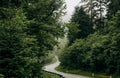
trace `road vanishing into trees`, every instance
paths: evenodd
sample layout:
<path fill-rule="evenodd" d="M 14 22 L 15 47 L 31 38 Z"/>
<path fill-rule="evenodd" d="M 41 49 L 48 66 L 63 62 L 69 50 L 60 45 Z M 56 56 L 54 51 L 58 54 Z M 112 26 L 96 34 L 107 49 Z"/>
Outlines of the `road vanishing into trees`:
<path fill-rule="evenodd" d="M 60 63 L 57 57 L 56 56 L 57 61 L 55 63 L 45 66 L 44 69 L 46 71 L 51 72 L 62 75 L 63 77 L 68 78 L 92 78 L 90 77 L 84 76 L 72 74 L 60 72 L 54 69 L 58 66 L 59 66 Z"/>

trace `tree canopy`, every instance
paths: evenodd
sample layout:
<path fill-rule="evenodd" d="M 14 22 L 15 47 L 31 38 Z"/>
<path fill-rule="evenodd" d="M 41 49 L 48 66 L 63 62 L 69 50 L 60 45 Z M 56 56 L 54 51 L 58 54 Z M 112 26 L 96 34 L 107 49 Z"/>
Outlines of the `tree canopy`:
<path fill-rule="evenodd" d="M 92 17 L 92 21 L 89 21 L 91 17 L 91 13 L 86 12 L 86 8 L 81 9 L 77 9 L 81 7 L 77 7 L 75 11 L 72 18 L 71 19 L 72 21 L 70 22 L 69 29 L 68 36 L 69 40 L 73 39 L 72 44 L 67 47 L 62 53 L 60 57 L 61 65 L 64 68 L 70 69 L 74 69 L 88 71 L 96 73 L 103 73 L 109 75 L 117 75 L 119 78 L 120 74 L 120 45 L 119 47 L 120 41 L 120 20 L 120 11 L 119 7 L 112 5 L 120 5 L 118 0 L 113 1 L 111 0 L 105 0 L 105 1 L 107 5 L 105 8 L 107 8 L 107 12 L 106 17 L 105 15 L 102 24 L 104 25 L 101 27 L 99 27 L 101 23 L 99 19 L 99 23 L 94 23 L 96 19 Z M 91 1 L 94 4 L 94 2 L 99 1 L 97 0 L 83 0 L 89 2 Z M 80 37 L 76 37 L 76 35 L 78 36 L 85 36 L 84 38 Z M 87 31 L 91 31 L 91 29 L 94 30 L 94 32 L 89 32 Z M 98 5 L 96 3 L 96 6 L 93 6 L 93 8 L 94 8 Z M 89 5 L 87 8 L 91 8 Z M 96 10 L 96 9 L 90 9 L 92 10 Z M 99 14 L 95 14 L 98 16 L 99 16 Z M 88 24 L 91 22 L 92 22 L 92 24 Z M 71 24 L 74 22 L 74 25 Z M 87 33 L 87 36 L 84 34 Z M 82 27 L 84 27 L 84 31 L 83 29 Z M 97 29 L 95 28 L 94 27 L 97 27 Z M 86 7 L 88 5 L 87 3 Z M 76 31 L 80 30 L 79 31 L 79 32 Z M 98 0 L 100 1 L 102 0 Z M 97 11 L 99 11 L 98 9 Z M 111 7 L 113 8 L 110 8 Z M 75 25 L 76 24 L 78 25 Z M 93 29 L 92 28 L 93 26 Z M 74 31 L 71 31 L 72 30 Z M 82 32 L 82 35 L 81 34 Z M 70 42 L 71 44 L 71 41 Z"/>
<path fill-rule="evenodd" d="M 43 59 L 45 55 L 50 51 L 48 50 L 52 50 L 55 45 L 57 45 L 57 40 L 56 42 L 55 38 L 61 37 L 64 35 L 63 28 L 61 28 L 61 24 L 59 20 L 60 16 L 64 13 L 63 10 L 65 8 L 64 1 L 62 0 L 1 0 L 0 3 L 0 74 L 4 76 L 4 78 L 41 78 L 42 74 L 41 72 L 42 70 L 41 69 L 43 65 Z"/>

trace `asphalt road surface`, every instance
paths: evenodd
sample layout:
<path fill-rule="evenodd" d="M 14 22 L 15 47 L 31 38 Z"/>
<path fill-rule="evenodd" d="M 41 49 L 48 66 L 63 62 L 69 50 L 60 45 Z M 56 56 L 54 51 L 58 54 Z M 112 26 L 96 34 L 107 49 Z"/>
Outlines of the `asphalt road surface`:
<path fill-rule="evenodd" d="M 68 78 L 92 78 L 90 77 L 84 76 L 72 74 L 60 72 L 55 70 L 56 67 L 59 66 L 60 63 L 57 57 L 56 56 L 57 61 L 53 64 L 48 65 L 44 67 L 44 70 L 50 72 L 52 72 L 58 74 L 63 75 L 63 77 Z"/>

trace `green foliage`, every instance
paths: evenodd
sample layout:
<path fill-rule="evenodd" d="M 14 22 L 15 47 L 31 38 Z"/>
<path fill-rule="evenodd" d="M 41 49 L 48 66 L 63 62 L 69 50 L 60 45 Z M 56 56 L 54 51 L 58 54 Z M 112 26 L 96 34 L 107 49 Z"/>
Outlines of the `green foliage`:
<path fill-rule="evenodd" d="M 75 10 L 74 14 L 72 15 L 72 18 L 71 18 L 71 26 L 68 26 L 70 34 L 68 34 L 68 36 L 74 36 L 72 38 L 70 37 L 69 39 L 72 39 L 73 42 L 75 40 L 75 38 L 84 38 L 86 37 L 93 32 L 93 26 L 91 25 L 89 16 L 87 13 L 86 14 L 83 7 L 76 7 Z M 74 24 L 75 26 L 72 26 Z M 72 27 L 72 28 L 69 28 L 69 27 Z M 73 40 L 72 38 L 74 38 Z"/>
<path fill-rule="evenodd" d="M 118 75 L 119 78 L 120 72 L 120 45 L 119 47 L 120 41 L 120 26 L 120 11 L 118 11 L 111 19 L 106 21 L 105 23 L 105 27 L 101 30 L 103 31 L 102 33 L 98 31 L 90 35 L 86 38 L 84 39 L 80 39 L 76 40 L 73 44 L 66 49 L 65 50 L 63 54 L 62 54 L 60 58 L 61 64 L 63 68 L 72 69 L 77 69 L 86 71 L 86 70 L 88 71 L 100 73 L 104 73 L 110 75 Z"/>
<path fill-rule="evenodd" d="M 120 1 L 118 0 L 106 0 L 109 2 L 108 7 L 108 11 L 107 15 L 108 19 L 109 19 L 116 14 L 117 11 L 120 10 Z"/>
<path fill-rule="evenodd" d="M 79 25 L 73 22 L 71 23 L 66 24 L 66 26 L 67 26 L 69 30 L 68 34 L 69 42 L 72 43 L 73 43 L 73 42 L 77 37 L 78 39 L 78 34 L 80 31 L 78 28 Z"/>
<path fill-rule="evenodd" d="M 44 71 L 42 76 L 44 76 L 41 78 L 61 78 L 59 76 L 49 73 L 45 72 Z"/>
<path fill-rule="evenodd" d="M 84 7 L 85 12 L 89 14 L 90 16 L 91 26 L 93 24 L 97 27 L 94 27 L 98 30 L 99 30 L 103 27 L 104 23 L 105 15 L 107 9 L 108 3 L 109 5 L 109 0 L 81 0 L 81 3 L 84 3 L 83 7 Z"/>
<path fill-rule="evenodd" d="M 61 24 L 58 21 L 58 19 L 62 13 L 61 10 L 63 9 L 61 9 L 63 2 L 61 0 L 55 1 L 57 0 L 46 0 L 48 1 L 44 0 L 39 0 L 36 2 L 31 4 L 30 7 L 25 8 L 26 12 L 27 12 L 26 14 L 28 19 L 32 20 L 31 24 L 28 27 L 28 31 L 26 32 L 30 35 L 35 35 L 37 40 L 40 47 L 40 51 L 43 52 L 44 50 L 44 52 L 48 50 L 52 50 L 54 45 L 58 42 L 55 41 L 55 37 L 58 38 L 58 36 L 62 36 L 63 34 L 63 28 L 61 28 Z"/>
<path fill-rule="evenodd" d="M 41 69 L 43 65 L 43 59 L 45 55 L 48 51 L 53 49 L 54 45 L 58 44 L 56 43 L 58 42 L 54 39 L 62 36 L 63 36 L 63 28 L 62 28 L 60 23 L 59 20 L 58 20 L 63 13 L 63 11 L 61 11 L 65 8 L 63 5 L 63 1 L 61 0 L 1 0 L 0 5 L 0 73 L 3 74 L 5 78 L 41 78 Z"/>
<path fill-rule="evenodd" d="M 63 66 L 59 66 L 55 69 L 62 72 L 74 74 L 81 75 L 85 76 L 92 77 L 93 72 L 89 71 L 85 71 L 78 69 L 68 69 L 61 67 Z M 95 77 L 93 78 L 110 78 L 110 76 L 104 74 L 98 73 L 94 73 Z M 119 77 L 114 77 L 113 75 L 113 78 L 117 78 Z"/>
<path fill-rule="evenodd" d="M 4 78 L 9 77 L 17 77 L 19 78 L 24 77 L 28 77 L 31 73 L 32 72 L 28 72 L 28 66 L 32 63 L 34 62 L 29 60 L 32 60 L 34 56 L 35 58 L 36 56 L 36 52 L 38 51 L 38 47 L 35 45 L 36 41 L 33 37 L 27 36 L 25 32 L 24 31 L 26 28 L 26 26 L 29 22 L 24 15 L 23 11 L 20 9 L 15 13 L 14 18 L 8 19 L 0 20 L 1 23 L 0 28 L 0 56 L 1 54 L 0 59 L 0 68 L 1 66 L 0 73 L 1 73 L 6 77 Z"/>
<path fill-rule="evenodd" d="M 0 74 L 0 78 L 4 78 L 4 75 Z"/>

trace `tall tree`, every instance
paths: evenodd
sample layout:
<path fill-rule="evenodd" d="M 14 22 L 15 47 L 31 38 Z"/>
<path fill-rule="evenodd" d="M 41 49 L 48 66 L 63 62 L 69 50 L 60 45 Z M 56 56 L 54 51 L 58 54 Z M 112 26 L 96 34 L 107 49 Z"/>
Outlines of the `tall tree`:
<path fill-rule="evenodd" d="M 91 25 L 89 15 L 85 13 L 87 12 L 85 12 L 83 7 L 76 7 L 75 9 L 75 13 L 72 15 L 71 22 L 77 23 L 79 25 L 78 28 L 80 31 L 81 32 L 77 33 L 77 37 L 75 38 L 85 38 L 86 37 L 93 32 L 93 25 Z"/>
<path fill-rule="evenodd" d="M 63 28 L 61 28 L 61 25 L 59 21 L 59 18 L 63 12 L 62 10 L 66 7 L 63 6 L 63 0 L 39 0 L 33 1 L 35 0 L 31 1 L 30 1 L 29 5 L 28 5 L 23 9 L 26 11 L 26 15 L 29 20 L 33 20 L 32 21 L 28 26 L 27 33 L 29 35 L 31 35 L 35 36 L 38 43 L 39 49 L 39 53 L 37 55 L 37 59 L 39 60 L 37 64 L 39 68 L 39 66 L 40 62 L 42 61 L 41 56 L 43 56 L 48 53 L 50 49 L 51 51 L 53 48 L 57 43 L 58 42 L 54 39 L 57 38 L 63 35 L 62 32 L 63 34 Z M 39 72 L 35 71 L 37 72 L 34 73 L 40 75 Z M 37 68 L 36 70 L 38 70 Z"/>
<path fill-rule="evenodd" d="M 120 44 L 119 46 L 120 40 L 120 22 L 120 11 L 118 11 L 111 19 L 106 22 L 105 23 L 105 27 L 103 29 L 104 32 L 106 32 L 105 34 L 101 34 L 101 33 L 97 31 L 94 33 L 88 36 L 87 38 L 83 39 L 76 40 L 72 45 L 67 48 L 60 58 L 62 67 L 65 68 L 81 70 L 85 70 L 93 72 L 103 73 L 109 75 L 114 75 L 118 76 L 118 78 L 120 77 Z"/>
<path fill-rule="evenodd" d="M 82 3 L 85 3 L 84 7 L 86 12 L 88 12 L 89 15 L 90 13 L 91 23 L 95 23 L 94 24 L 96 27 L 98 29 L 103 27 L 104 23 L 105 14 L 108 3 L 106 0 L 82 0 Z"/>
<path fill-rule="evenodd" d="M 0 3 L 0 31 L 0 55 L 2 55 L 0 58 L 0 74 L 2 74 L 6 77 L 5 78 L 11 77 L 9 78 L 41 78 L 42 59 L 42 57 L 49 51 L 47 50 L 52 50 L 54 45 L 58 43 L 55 41 L 55 37 L 62 36 L 62 33 L 61 33 L 63 30 L 59 22 L 59 18 L 62 13 L 63 8 L 64 9 L 62 0 L 26 0 L 8 0 L 4 1 L 2 0 Z"/>
<path fill-rule="evenodd" d="M 107 0 L 109 3 L 107 8 L 108 8 L 107 12 L 107 16 L 109 19 L 112 18 L 112 15 L 115 15 L 118 10 L 120 10 L 120 0 Z"/>
<path fill-rule="evenodd" d="M 36 44 L 36 39 L 35 41 L 34 37 L 26 35 L 27 34 L 23 31 L 25 31 L 26 27 L 29 22 L 26 18 L 22 10 L 23 9 L 19 9 L 19 10 L 15 8 L 7 8 L 3 11 L 5 16 L 6 15 L 7 16 L 1 19 L 0 20 L 0 73 L 4 75 L 5 77 L 6 78 L 10 77 L 11 78 L 11 77 L 16 78 L 16 77 L 19 78 L 24 77 L 22 78 L 28 77 L 32 77 L 29 75 L 32 75 L 31 71 L 30 67 L 29 69 L 30 64 L 35 63 L 35 61 L 31 61 L 35 59 L 36 55 L 37 51 L 38 53 L 38 48 Z M 9 13 L 9 15 L 6 14 Z"/>

